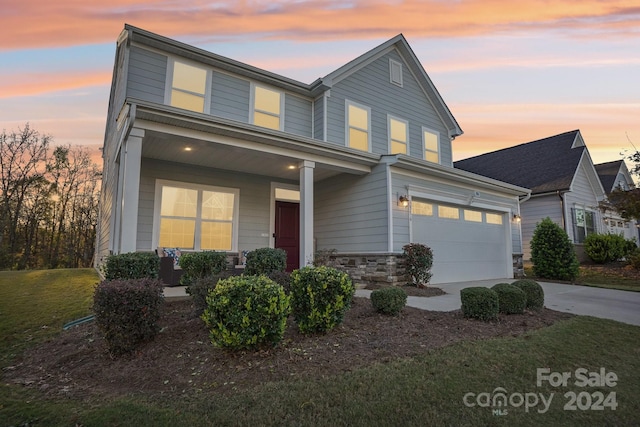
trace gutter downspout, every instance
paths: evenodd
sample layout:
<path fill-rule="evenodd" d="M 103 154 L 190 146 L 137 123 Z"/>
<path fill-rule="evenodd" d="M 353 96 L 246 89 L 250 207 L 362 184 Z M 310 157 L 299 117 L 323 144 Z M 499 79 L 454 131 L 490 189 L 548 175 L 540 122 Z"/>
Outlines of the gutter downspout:
<path fill-rule="evenodd" d="M 562 216 L 562 226 L 564 230 L 568 233 L 567 229 L 566 228 L 566 221 L 565 202 L 564 195 L 566 192 L 558 190 L 557 194 L 560 199 L 561 208 Z"/>

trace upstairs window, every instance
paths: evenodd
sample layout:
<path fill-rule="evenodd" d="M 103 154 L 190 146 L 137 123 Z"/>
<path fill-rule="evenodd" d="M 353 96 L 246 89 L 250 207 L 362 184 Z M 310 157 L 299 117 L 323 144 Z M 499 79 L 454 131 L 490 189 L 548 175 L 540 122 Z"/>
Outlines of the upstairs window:
<path fill-rule="evenodd" d="M 253 124 L 267 128 L 277 130 L 281 130 L 281 121 L 282 117 L 281 112 L 282 108 L 281 103 L 283 98 L 280 92 L 256 85 L 254 87 L 253 120 Z"/>
<path fill-rule="evenodd" d="M 388 120 L 389 138 L 389 144 L 390 154 L 408 154 L 407 148 L 408 136 L 408 125 L 406 121 L 389 116 Z"/>
<path fill-rule="evenodd" d="M 370 108 L 347 101 L 347 146 L 356 149 L 364 151 L 369 151 L 370 133 Z"/>
<path fill-rule="evenodd" d="M 171 80 L 170 105 L 176 107 L 197 112 L 205 112 L 205 102 L 207 90 L 207 77 L 208 73 L 206 69 L 194 66 L 178 61 L 173 61 L 173 66 Z"/>
<path fill-rule="evenodd" d="M 439 163 L 439 133 L 428 129 L 423 127 L 423 139 L 424 155 L 424 159 L 430 162 Z"/>

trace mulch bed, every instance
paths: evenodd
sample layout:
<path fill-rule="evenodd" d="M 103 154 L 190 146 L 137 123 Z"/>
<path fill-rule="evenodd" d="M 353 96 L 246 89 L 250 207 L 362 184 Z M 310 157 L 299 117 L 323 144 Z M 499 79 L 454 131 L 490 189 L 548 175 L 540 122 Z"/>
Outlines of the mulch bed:
<path fill-rule="evenodd" d="M 432 286 L 428 286 L 420 287 L 409 285 L 400 285 L 399 287 L 405 291 L 408 296 L 431 297 L 438 296 L 446 294 L 443 290 L 437 287 Z M 385 288 L 390 287 L 389 285 L 375 284 L 369 284 L 364 288 L 368 290 L 373 290 Z"/>
<path fill-rule="evenodd" d="M 204 324 L 194 313 L 190 301 L 174 301 L 166 303 L 160 323 L 162 330 L 155 340 L 144 345 L 134 354 L 116 359 L 110 357 L 95 323 L 84 324 L 63 332 L 56 338 L 28 350 L 14 366 L 5 369 L 3 381 L 37 388 L 51 397 L 64 396 L 75 398 L 108 398 L 125 396 L 132 393 L 143 394 L 155 399 L 184 397 L 196 393 L 222 394 L 250 388 L 265 382 L 302 378 L 323 378 L 375 364 L 417 355 L 463 340 L 476 340 L 494 337 L 517 336 L 531 330 L 547 326 L 573 315 L 545 309 L 520 315 L 501 316 L 497 321 L 485 322 L 463 318 L 460 311 L 434 312 L 405 307 L 399 316 L 391 317 L 375 313 L 368 299 L 356 297 L 342 324 L 326 334 L 306 336 L 299 333 L 295 324 L 290 320 L 283 341 L 277 347 L 256 351 L 229 352 L 213 347 Z"/>

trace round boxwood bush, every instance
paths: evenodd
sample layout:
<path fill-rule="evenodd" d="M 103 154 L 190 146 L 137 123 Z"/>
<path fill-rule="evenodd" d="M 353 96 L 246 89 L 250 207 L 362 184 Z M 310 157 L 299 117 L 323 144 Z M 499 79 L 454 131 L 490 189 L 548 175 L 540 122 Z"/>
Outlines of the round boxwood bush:
<path fill-rule="evenodd" d="M 286 326 L 286 320 L 290 312 L 289 298 L 285 293 L 282 287 L 265 276 L 244 276 L 233 276 L 218 282 L 214 289 L 210 291 L 206 299 L 207 307 L 201 317 L 209 329 L 211 342 L 216 346 L 231 349 L 253 348 L 265 345 L 275 345 L 280 342 L 284 334 Z"/>
<path fill-rule="evenodd" d="M 508 283 L 499 283 L 491 287 L 498 295 L 499 312 L 505 314 L 523 314 L 526 306 L 527 298 L 525 292 L 518 287 Z"/>
<path fill-rule="evenodd" d="M 287 256 L 285 250 L 278 248 L 261 248 L 248 252 L 246 259 L 245 274 L 250 275 L 268 275 L 274 272 L 285 271 L 286 267 L 286 262 Z"/>
<path fill-rule="evenodd" d="M 342 322 L 345 314 L 350 307 L 352 299 L 355 293 L 355 288 L 349 276 L 345 273 L 334 268 L 323 266 L 316 267 L 308 266 L 292 272 L 290 286 L 292 313 L 300 331 L 304 333 L 322 332 L 330 330 Z"/>
<path fill-rule="evenodd" d="M 407 299 L 407 295 L 405 291 L 398 287 L 389 287 L 380 289 L 372 291 L 370 298 L 371 302 L 375 310 L 384 314 L 393 315 L 399 314 L 406 304 Z"/>
<path fill-rule="evenodd" d="M 511 284 L 521 289 L 526 295 L 526 309 L 538 310 L 543 308 L 544 304 L 544 292 L 540 284 L 533 280 L 529 279 L 523 279 L 512 282 L 514 283 Z"/>
<path fill-rule="evenodd" d="M 484 287 L 469 287 L 461 290 L 462 314 L 468 318 L 474 318 L 482 320 L 489 320 L 497 318 L 499 310 L 498 294 L 492 289 Z"/>

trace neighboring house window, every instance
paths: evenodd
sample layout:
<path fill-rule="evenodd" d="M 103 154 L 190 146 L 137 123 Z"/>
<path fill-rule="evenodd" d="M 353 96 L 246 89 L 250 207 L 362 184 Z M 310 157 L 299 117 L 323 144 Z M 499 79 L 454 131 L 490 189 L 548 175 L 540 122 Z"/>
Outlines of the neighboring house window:
<path fill-rule="evenodd" d="M 388 121 L 389 143 L 390 154 L 408 154 L 407 149 L 408 143 L 408 123 L 403 120 L 388 116 Z"/>
<path fill-rule="evenodd" d="M 256 125 L 276 130 L 281 130 L 282 108 L 281 102 L 283 98 L 281 93 L 277 91 L 256 85 L 253 92 L 254 97 L 253 108 L 253 123 Z"/>
<path fill-rule="evenodd" d="M 399 62 L 392 59 L 390 59 L 390 82 L 401 87 L 403 86 L 403 82 L 402 63 Z"/>
<path fill-rule="evenodd" d="M 358 105 L 347 100 L 346 123 L 347 121 L 347 146 L 356 149 L 364 151 L 369 151 L 370 131 L 370 109 L 364 106 Z"/>
<path fill-rule="evenodd" d="M 439 133 L 428 129 L 423 127 L 423 137 L 424 157 L 427 161 L 435 163 L 439 163 Z"/>
<path fill-rule="evenodd" d="M 156 188 L 157 226 L 157 247 L 174 247 L 182 249 L 203 250 L 234 250 L 236 243 L 238 190 L 159 181 Z"/>
<path fill-rule="evenodd" d="M 207 77 L 208 73 L 206 69 L 194 66 L 175 60 L 173 66 L 171 77 L 170 105 L 176 107 L 197 112 L 205 112 L 207 87 Z"/>
<path fill-rule="evenodd" d="M 583 243 L 587 235 L 595 233 L 595 229 L 594 212 L 590 211 L 580 208 L 575 208 L 571 210 L 573 214 L 574 232 L 574 243 Z"/>

